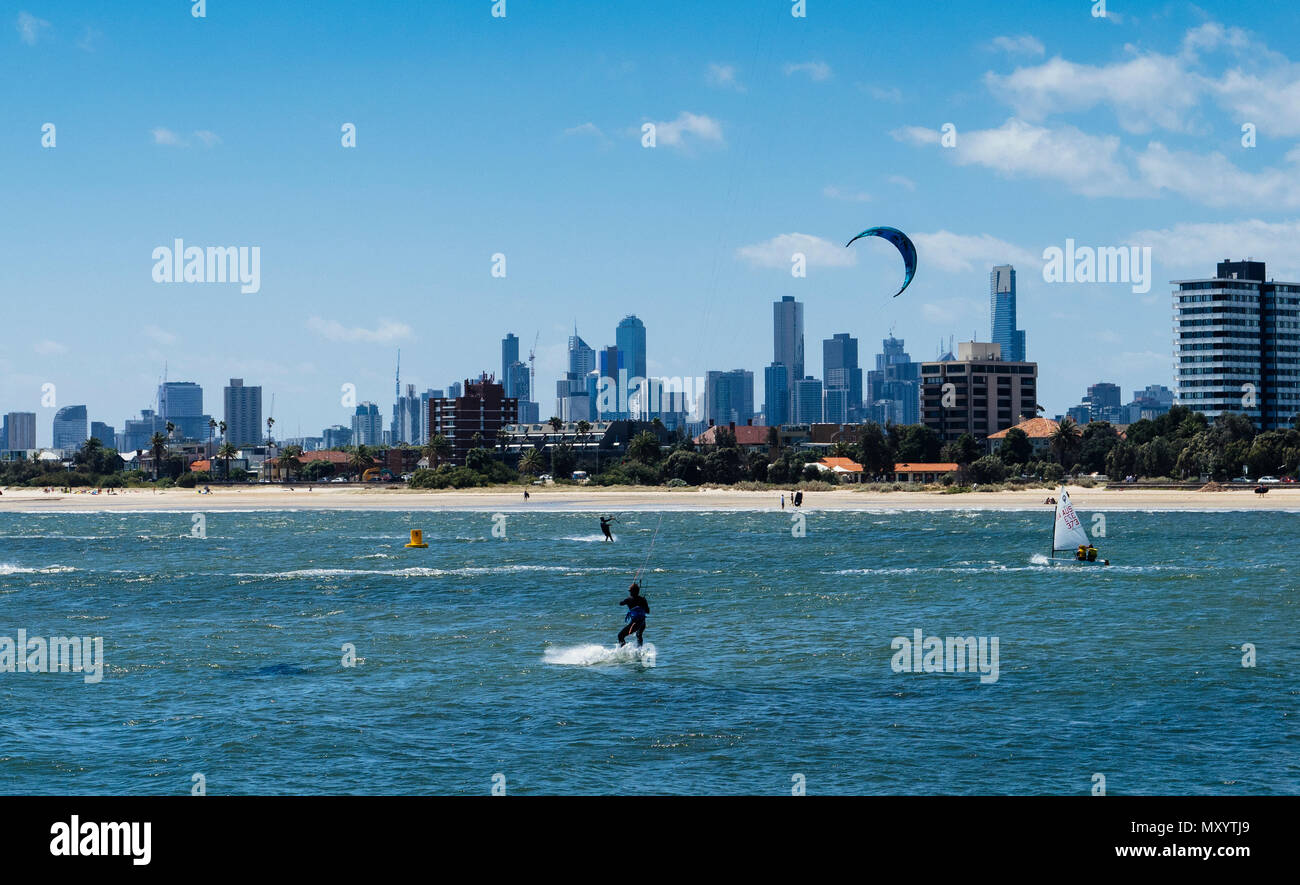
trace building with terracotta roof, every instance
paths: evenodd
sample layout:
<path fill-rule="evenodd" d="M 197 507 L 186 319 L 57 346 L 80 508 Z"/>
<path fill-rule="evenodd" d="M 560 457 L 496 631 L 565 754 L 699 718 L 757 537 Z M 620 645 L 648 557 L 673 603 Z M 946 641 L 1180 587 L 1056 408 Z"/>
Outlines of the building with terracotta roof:
<path fill-rule="evenodd" d="M 861 482 L 863 475 L 863 467 L 849 458 L 843 457 L 826 457 L 815 463 L 821 471 L 835 473 L 842 481 Z"/>
<path fill-rule="evenodd" d="M 1014 429 L 1020 429 L 1027 435 L 1032 446 L 1034 455 L 1041 455 L 1050 451 L 1051 437 L 1059 426 L 1059 422 L 1050 418 L 1035 417 L 1014 425 Z M 988 451 L 995 454 L 1012 427 L 991 434 L 987 438 Z"/>
<path fill-rule="evenodd" d="M 766 452 L 769 448 L 769 427 L 764 425 L 754 425 L 750 424 L 738 425 L 730 422 L 727 426 L 715 424 L 692 440 L 697 446 L 716 446 L 718 442 L 718 435 L 720 430 L 727 430 L 734 433 L 738 447 L 745 450 Z"/>
<path fill-rule="evenodd" d="M 906 482 L 931 483 L 938 482 L 945 473 L 956 473 L 960 466 L 954 462 L 899 462 L 894 465 L 894 482 Z"/>

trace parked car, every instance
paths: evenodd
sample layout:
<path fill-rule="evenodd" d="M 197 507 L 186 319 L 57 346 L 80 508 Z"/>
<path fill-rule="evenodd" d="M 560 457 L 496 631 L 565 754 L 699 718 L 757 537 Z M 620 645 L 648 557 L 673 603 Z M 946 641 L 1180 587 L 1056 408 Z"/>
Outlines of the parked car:
<path fill-rule="evenodd" d="M 1259 479 L 1259 482 L 1262 483 L 1275 484 L 1281 482 L 1281 480 L 1274 476 L 1264 476 Z"/>

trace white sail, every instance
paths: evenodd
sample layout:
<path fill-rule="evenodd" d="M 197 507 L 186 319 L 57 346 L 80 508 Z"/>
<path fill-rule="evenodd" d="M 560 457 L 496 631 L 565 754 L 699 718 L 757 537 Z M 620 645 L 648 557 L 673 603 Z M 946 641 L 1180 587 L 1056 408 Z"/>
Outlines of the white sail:
<path fill-rule="evenodd" d="M 1058 493 L 1054 528 L 1053 551 L 1074 550 L 1081 545 L 1088 546 L 1091 542 L 1080 520 L 1071 503 L 1065 488 L 1061 487 Z"/>

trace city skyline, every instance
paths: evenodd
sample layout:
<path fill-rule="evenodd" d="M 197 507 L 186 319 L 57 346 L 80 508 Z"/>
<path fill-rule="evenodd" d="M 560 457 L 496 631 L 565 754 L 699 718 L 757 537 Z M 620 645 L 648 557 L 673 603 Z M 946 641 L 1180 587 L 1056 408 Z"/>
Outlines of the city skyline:
<path fill-rule="evenodd" d="M 1039 9 L 1031 26 L 1016 10 L 992 6 L 976 21 L 921 21 L 921 39 L 950 48 L 940 58 L 921 57 L 907 48 L 919 25 L 904 8 L 873 14 L 871 55 L 841 25 L 853 6 L 828 0 L 798 20 L 779 6 L 748 17 L 690 5 L 614 11 L 560 2 L 544 12 L 517 6 L 504 23 L 468 5 L 438 12 L 401 2 L 365 11 L 330 2 L 315 41 L 297 41 L 297 14 L 234 0 L 206 20 L 76 2 L 25 9 L 40 27 L 4 24 L 0 70 L 18 89 L 1 151 L 24 222 L 11 233 L 7 291 L 60 309 L 57 324 L 41 311 L 13 312 L 0 353 L 0 410 L 38 412 L 38 444 L 51 443 L 41 386 L 55 384 L 58 405 L 89 404 L 92 418 L 118 427 L 148 406 L 164 366 L 213 392 L 234 374 L 277 394 L 277 435 L 305 435 L 348 420 L 338 398 L 343 383 L 388 411 L 392 352 L 406 350 L 404 375 L 422 391 L 494 367 L 501 334 L 541 332 L 533 397 L 547 415 L 552 383 L 564 375 L 570 327 L 607 330 L 632 311 L 655 331 L 648 373 L 687 377 L 740 366 L 754 372 L 758 398 L 767 372 L 767 304 L 789 294 L 808 305 L 806 339 L 814 344 L 843 331 L 866 343 L 897 335 L 921 361 L 949 336 L 982 338 L 990 324 L 987 273 L 1001 263 L 1018 268 L 1018 315 L 1034 356 L 1063 341 L 1105 356 L 1111 379 L 1126 390 L 1173 383 L 1166 281 L 1204 275 L 1205 255 L 1265 258 L 1280 280 L 1300 277 L 1299 195 L 1289 172 L 1300 124 L 1289 90 L 1300 78 L 1275 34 L 1291 32 L 1300 14 L 1284 7 L 1255 10 L 1245 30 L 1236 3 L 1175 4 L 1158 15 L 1120 11 L 1101 21 L 1073 9 Z M 1152 290 L 1137 296 L 1124 283 L 1044 283 L 1042 253 L 1066 242 L 1153 246 Z M 153 249 L 184 243 L 259 249 L 260 286 L 153 283 Z M 894 223 L 913 236 L 921 259 L 915 282 L 896 300 L 897 257 L 885 243 L 841 244 L 869 223 Z M 1040 395 L 1051 412 L 1064 412 L 1095 379 L 1086 363 L 1044 368 Z M 203 103 L 154 89 L 149 70 L 212 85 Z M 288 46 L 276 59 L 287 78 L 267 74 L 261 50 Z M 218 68 L 203 60 L 212 39 L 231 46 Z M 500 51 L 526 43 L 531 55 L 502 64 Z M 792 253 L 807 257 L 807 278 L 791 277 Z M 657 147 L 640 146 L 645 122 L 657 125 Z M 356 148 L 340 145 L 343 124 L 356 125 Z M 58 127 L 55 147 L 40 146 L 45 122 Z M 306 77 L 320 88 L 302 96 L 288 83 Z M 457 139 L 440 138 L 448 119 L 462 120 Z M 256 109 L 240 98 L 257 88 L 268 100 Z M 1141 80 L 1145 93 L 1102 87 Z M 464 84 L 444 96 L 428 82 Z M 297 106 L 293 121 L 274 109 Z"/>

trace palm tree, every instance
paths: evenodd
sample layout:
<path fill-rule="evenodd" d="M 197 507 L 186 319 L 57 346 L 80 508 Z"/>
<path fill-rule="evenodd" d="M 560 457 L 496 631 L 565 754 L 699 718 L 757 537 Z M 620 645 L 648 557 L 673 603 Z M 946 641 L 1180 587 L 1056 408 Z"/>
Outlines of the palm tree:
<path fill-rule="evenodd" d="M 355 474 L 359 476 L 363 474 L 365 470 L 373 466 L 373 459 L 365 445 L 358 445 L 351 454 L 348 461 L 348 466 L 354 469 Z"/>
<path fill-rule="evenodd" d="M 631 440 L 628 447 L 628 455 L 635 460 L 647 464 L 653 464 L 658 460 L 660 453 L 659 443 L 657 437 L 649 431 L 642 431 Z"/>
<path fill-rule="evenodd" d="M 1051 447 L 1057 456 L 1062 468 L 1067 466 L 1067 459 L 1071 459 L 1081 444 L 1082 433 L 1075 420 L 1069 417 L 1065 417 L 1051 434 L 1049 441 Z"/>
<path fill-rule="evenodd" d="M 291 478 L 294 469 L 301 466 L 298 456 L 302 453 L 301 447 L 296 445 L 288 445 L 283 448 L 277 460 L 277 465 L 281 470 L 284 475 L 284 482 L 289 482 Z"/>
<path fill-rule="evenodd" d="M 562 430 L 564 422 L 561 418 L 553 416 L 546 422 L 550 425 L 554 432 L 558 433 Z"/>
<path fill-rule="evenodd" d="M 436 469 L 440 461 L 451 456 L 452 452 L 452 445 L 443 434 L 434 434 L 423 448 L 423 454 L 428 458 L 430 469 Z"/>
<path fill-rule="evenodd" d="M 579 420 L 576 425 L 576 436 L 584 454 L 586 453 L 585 442 L 590 435 L 592 430 L 592 426 L 590 422 L 586 420 Z M 599 472 L 598 461 L 599 454 L 597 451 L 597 473 Z"/>
<path fill-rule="evenodd" d="M 210 458 L 213 450 L 213 439 L 214 431 L 217 427 L 217 423 L 215 419 L 210 418 L 208 423 L 209 429 L 209 441 L 206 453 Z"/>
<path fill-rule="evenodd" d="M 267 427 L 267 445 L 273 445 L 274 442 L 272 434 L 272 430 L 275 420 L 273 417 L 268 417 L 266 421 Z"/>
<path fill-rule="evenodd" d="M 153 459 L 153 480 L 157 482 L 160 463 L 167 451 L 168 443 L 167 437 L 159 432 L 155 432 L 151 438 L 150 442 L 151 452 Z M 168 427 L 170 432 L 171 425 L 169 422 Z"/>
<path fill-rule="evenodd" d="M 518 469 L 521 474 L 531 476 L 535 476 L 541 471 L 543 464 L 542 456 L 538 449 L 532 448 L 520 458 L 518 465 Z"/>
<path fill-rule="evenodd" d="M 238 450 L 231 442 L 226 442 L 222 444 L 217 453 L 218 458 L 224 462 L 224 468 L 225 478 L 228 483 L 229 480 L 229 462 L 238 455 Z"/>

